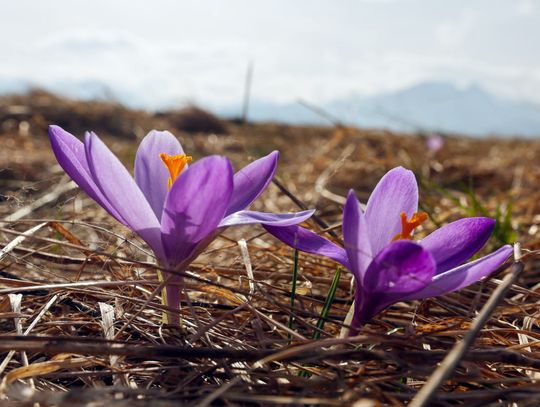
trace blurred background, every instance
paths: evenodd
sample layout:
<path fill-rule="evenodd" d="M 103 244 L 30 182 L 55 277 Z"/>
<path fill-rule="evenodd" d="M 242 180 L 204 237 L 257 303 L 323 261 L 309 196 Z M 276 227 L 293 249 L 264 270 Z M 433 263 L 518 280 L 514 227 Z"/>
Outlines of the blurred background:
<path fill-rule="evenodd" d="M 114 101 L 130 107 L 156 111 L 196 104 L 226 118 L 242 116 L 247 81 L 251 83 L 248 116 L 251 121 L 273 121 L 298 124 L 328 124 L 325 118 L 305 107 L 306 103 L 323 109 L 338 121 L 362 127 L 375 127 L 410 132 L 425 130 L 476 135 L 540 136 L 540 54 L 537 40 L 540 36 L 540 3 L 533 0 L 362 0 L 334 2 L 313 0 L 257 2 L 242 0 L 219 1 L 51 0 L 44 2 L 20 0 L 2 3 L 0 31 L 0 94 L 18 93 L 39 88 L 76 99 Z"/>

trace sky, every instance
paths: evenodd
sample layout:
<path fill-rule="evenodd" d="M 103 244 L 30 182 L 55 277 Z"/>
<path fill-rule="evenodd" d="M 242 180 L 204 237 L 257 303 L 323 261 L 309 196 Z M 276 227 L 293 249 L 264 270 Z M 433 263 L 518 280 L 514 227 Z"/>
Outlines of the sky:
<path fill-rule="evenodd" d="M 252 97 L 277 103 L 290 102 L 301 98 L 318 104 L 353 94 L 370 95 L 397 90 L 425 81 L 447 81 L 462 86 L 476 84 L 503 97 L 540 103 L 540 53 L 537 48 L 540 35 L 540 2 L 533 0 L 347 0 L 332 1 L 304 0 L 288 1 L 210 0 L 204 1 L 140 0 L 54 0 L 40 1 L 3 1 L 0 19 L 0 82 L 4 87 L 21 81 L 81 93 L 100 83 L 107 85 L 111 91 L 132 99 L 134 104 L 152 108 L 192 102 L 213 106 L 241 103 L 246 67 L 251 60 L 254 65 Z"/>

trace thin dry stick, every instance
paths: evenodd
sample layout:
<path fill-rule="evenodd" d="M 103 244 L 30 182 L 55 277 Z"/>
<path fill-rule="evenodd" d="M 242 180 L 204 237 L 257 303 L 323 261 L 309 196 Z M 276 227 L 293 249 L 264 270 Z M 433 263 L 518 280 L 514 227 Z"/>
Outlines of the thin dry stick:
<path fill-rule="evenodd" d="M 505 276 L 500 284 L 486 303 L 474 321 L 470 329 L 461 340 L 456 343 L 452 349 L 429 378 L 425 384 L 411 401 L 408 407 L 423 407 L 428 406 L 440 386 L 453 372 L 459 363 L 472 345 L 481 329 L 485 325 L 492 313 L 520 274 L 524 268 L 521 258 L 519 244 L 515 244 L 514 252 L 515 261 L 512 266 L 509 273 Z"/>
<path fill-rule="evenodd" d="M 100 309 L 101 315 L 101 323 L 103 330 L 105 339 L 114 340 L 114 324 L 115 314 L 114 307 L 109 304 L 102 302 L 98 303 Z M 117 369 L 118 356 L 112 355 L 109 358 L 111 369 Z M 114 375 L 114 385 L 121 385 L 122 383 L 120 377 Z M 128 382 L 127 375 L 125 375 L 125 381 Z"/>
<path fill-rule="evenodd" d="M 68 224 L 74 226 L 80 226 L 96 230 L 107 234 L 115 237 L 124 241 L 138 250 L 142 252 L 146 255 L 155 258 L 154 254 L 133 241 L 129 239 L 123 235 L 115 232 L 114 231 L 98 225 L 82 221 L 72 220 L 65 220 L 50 218 L 36 218 L 32 219 L 24 219 L 16 221 L 18 224 L 25 223 L 47 223 Z M 13 223 L 6 220 L 0 220 L 0 224 L 7 223 Z"/>
<path fill-rule="evenodd" d="M 283 193 L 295 204 L 302 210 L 308 210 L 309 208 L 299 199 L 292 193 L 275 177 L 274 177 L 272 181 L 280 190 Z M 327 230 L 330 235 L 335 239 L 340 241 L 339 237 L 333 229 L 329 229 L 329 225 L 321 218 L 314 213 L 311 218 L 323 229 Z"/>
<path fill-rule="evenodd" d="M 14 222 L 28 215 L 43 206 L 55 201 L 62 195 L 78 187 L 73 181 L 69 181 L 69 182 L 55 186 L 52 190 L 34 201 L 29 205 L 22 208 L 4 218 L 5 221 Z"/>
<path fill-rule="evenodd" d="M 318 115 L 324 118 L 337 128 L 345 128 L 344 124 L 336 117 L 324 109 L 312 103 L 306 101 L 301 98 L 298 103 Z"/>
<path fill-rule="evenodd" d="M 198 401 L 197 404 L 199 407 L 203 407 L 209 406 L 218 398 L 227 392 L 242 379 L 238 376 L 227 383 L 218 388 L 207 396 L 202 400 Z"/>
<path fill-rule="evenodd" d="M 356 147 L 355 144 L 348 144 L 342 152 L 339 158 L 331 163 L 320 175 L 315 182 L 314 187 L 315 191 L 321 196 L 336 203 L 343 205 L 346 203 L 346 197 L 336 194 L 330 191 L 325 187 L 331 176 L 337 172 L 340 167 L 342 167 L 351 154 L 355 151 Z"/>
<path fill-rule="evenodd" d="M 255 291 L 254 276 L 252 266 L 246 241 L 245 239 L 241 239 L 237 242 L 240 249 L 241 253 L 244 264 L 246 268 L 246 272 L 248 277 L 249 291 L 249 295 L 251 299 Z"/>
<path fill-rule="evenodd" d="M 56 301 L 59 295 L 54 295 L 41 310 L 37 316 L 28 327 L 23 334 L 24 337 L 29 334 L 41 319 L 43 316 Z M 11 350 L 3 361 L 0 365 L 0 374 L 2 374 L 14 355 L 17 350 Z"/>
<path fill-rule="evenodd" d="M 174 275 L 170 274 L 148 295 L 143 304 L 127 321 L 118 331 L 115 336 L 115 338 L 120 337 L 120 334 L 124 332 L 125 329 L 132 324 L 135 320 L 146 308 L 159 293 L 169 284 L 172 279 Z M 167 312 L 171 311 L 168 306 Z M 177 310 L 178 313 L 181 310 Z"/>
<path fill-rule="evenodd" d="M 12 307 L 13 312 L 17 314 L 22 314 L 21 307 L 22 298 L 22 294 L 11 294 L 8 296 Z M 18 335 L 23 335 L 23 329 L 22 325 L 21 318 L 14 318 L 15 327 Z M 29 363 L 26 351 L 21 351 L 21 359 L 24 367 L 28 367 Z M 35 392 L 35 384 L 33 378 L 30 378 L 29 381 L 30 388 Z"/>
<path fill-rule="evenodd" d="M 134 286 L 136 289 L 138 285 L 149 285 L 158 284 L 158 281 L 144 280 L 128 280 L 106 281 L 88 281 L 72 283 L 42 284 L 26 281 L 15 280 L 19 286 L 11 288 L 0 289 L 0 295 L 40 290 L 50 290 L 71 289 L 91 287 L 92 288 L 114 288 L 128 286 Z M 0 280 L 4 284 L 8 283 L 7 279 Z"/>
<path fill-rule="evenodd" d="M 20 244 L 28 237 L 32 235 L 48 223 L 43 222 L 23 232 L 5 246 L 0 252 L 0 260 L 9 253 Z"/>

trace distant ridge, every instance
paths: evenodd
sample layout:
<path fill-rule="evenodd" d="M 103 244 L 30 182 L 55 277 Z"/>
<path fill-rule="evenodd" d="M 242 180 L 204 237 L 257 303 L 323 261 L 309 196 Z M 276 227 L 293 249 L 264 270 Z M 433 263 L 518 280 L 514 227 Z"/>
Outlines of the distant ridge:
<path fill-rule="evenodd" d="M 462 89 L 445 82 L 425 82 L 402 90 L 371 96 L 354 95 L 318 105 L 345 123 L 362 127 L 385 128 L 401 131 L 434 131 L 465 134 L 477 136 L 494 135 L 540 137 L 540 106 L 530 103 L 502 99 L 475 85 Z M 278 104 L 255 101 L 250 109 L 250 118 L 255 121 L 283 121 L 296 124 L 323 124 L 328 122 L 298 103 Z M 217 112 L 228 116 L 232 113 L 230 109 L 225 109 Z"/>
<path fill-rule="evenodd" d="M 400 131 L 434 131 L 465 134 L 476 136 L 496 135 L 540 137 L 540 105 L 519 101 L 503 99 L 496 96 L 476 85 L 460 88 L 448 82 L 424 82 L 404 89 L 370 96 L 355 94 L 325 103 L 316 104 L 344 123 L 361 127 L 384 128 Z M 177 100 L 163 100 L 151 99 L 149 94 L 140 95 L 133 91 L 95 81 L 87 80 L 72 82 L 66 81 L 53 83 L 42 88 L 74 98 L 87 99 L 113 100 L 132 107 L 156 110 L 178 105 Z M 330 124 L 326 120 L 295 101 L 281 104 L 259 99 L 254 95 L 249 110 L 249 119 L 253 121 L 272 121 L 293 124 Z M 24 92 L 37 85 L 14 78 L 0 79 L 0 94 Z M 205 107 L 209 108 L 219 115 L 227 117 L 238 117 L 240 101 L 237 106 L 210 105 Z"/>
<path fill-rule="evenodd" d="M 341 113 L 345 121 L 369 127 L 387 127 L 398 130 L 416 130 L 420 129 L 476 135 L 500 134 L 505 135 L 540 136 L 540 105 L 501 99 L 475 85 L 463 89 L 444 82 L 428 82 L 419 84 L 403 90 L 365 98 L 355 97 L 335 101 L 326 107 L 336 115 Z"/>

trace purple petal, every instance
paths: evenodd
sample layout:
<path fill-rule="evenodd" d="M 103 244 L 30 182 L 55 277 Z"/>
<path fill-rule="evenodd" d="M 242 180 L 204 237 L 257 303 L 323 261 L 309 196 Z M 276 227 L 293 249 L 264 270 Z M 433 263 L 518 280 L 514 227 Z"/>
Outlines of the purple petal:
<path fill-rule="evenodd" d="M 377 314 L 393 304 L 400 301 L 400 294 L 392 293 L 384 294 L 386 293 L 371 293 L 363 292 L 362 288 L 357 287 L 355 295 L 354 310 L 353 318 L 351 322 L 349 335 L 356 335 L 359 328 L 373 318 Z"/>
<path fill-rule="evenodd" d="M 360 283 L 363 282 L 364 275 L 373 258 L 369 238 L 365 216 L 361 209 L 360 204 L 353 190 L 350 189 L 343 213 L 343 221 L 342 226 L 344 243 L 351 267 L 351 270 Z"/>
<path fill-rule="evenodd" d="M 58 126 L 52 125 L 49 128 L 49 136 L 52 148 L 58 162 L 70 177 L 94 200 L 120 222 L 127 226 L 126 222 L 122 217 L 108 201 L 103 195 L 94 181 L 91 174 L 86 157 L 84 144 L 74 136 Z"/>
<path fill-rule="evenodd" d="M 260 224 L 274 226 L 289 226 L 301 223 L 310 218 L 314 212 L 314 210 L 308 210 L 295 213 L 278 214 L 253 211 L 239 211 L 228 216 L 222 220 L 219 226 L 224 227 L 253 224 Z"/>
<path fill-rule="evenodd" d="M 251 163 L 238 172 L 234 176 L 234 189 L 229 208 L 227 210 L 227 215 L 243 210 L 249 206 L 267 187 L 271 181 L 275 173 L 279 156 L 279 152 L 275 151 Z"/>
<path fill-rule="evenodd" d="M 125 221 L 127 226 L 141 236 L 152 248 L 159 258 L 162 254 L 162 248 L 159 222 L 143 194 L 125 167 L 96 135 L 87 133 L 85 140 L 85 152 L 91 174 L 97 186 L 110 204 L 122 217 Z"/>
<path fill-rule="evenodd" d="M 510 245 L 505 245 L 494 252 L 477 260 L 468 263 L 461 266 L 437 275 L 429 285 L 420 291 L 411 294 L 403 298 L 403 300 L 421 299 L 440 295 L 458 290 L 472 284 L 489 275 L 505 262 L 511 254 L 513 249 Z"/>
<path fill-rule="evenodd" d="M 162 233 L 166 256 L 171 266 L 180 263 L 187 258 L 199 242 L 217 229 L 224 216 L 230 200 L 233 188 L 233 172 L 231 164 L 227 158 L 218 156 L 210 156 L 200 160 L 185 171 L 173 184 L 166 199 L 162 220 Z"/>
<path fill-rule="evenodd" d="M 374 316 L 389 306 L 404 299 L 408 295 L 423 289 L 431 282 L 436 268 L 435 262 L 430 253 L 414 242 L 402 240 L 392 243 L 380 252 L 370 265 L 365 275 L 363 287 L 357 283 L 355 299 L 355 308 L 351 328 L 353 335 L 359 327 L 370 320 Z"/>
<path fill-rule="evenodd" d="M 431 282 L 436 270 L 436 265 L 434 260 L 430 253 L 419 245 L 413 242 L 404 240 L 400 240 L 390 244 L 380 252 L 370 264 L 364 276 L 363 287 L 364 291 L 371 294 L 375 293 L 388 294 L 406 294 L 417 291 L 422 289 Z"/>
<path fill-rule="evenodd" d="M 297 225 L 285 227 L 262 225 L 266 230 L 275 237 L 290 246 L 304 252 L 324 256 L 332 259 L 340 263 L 349 270 L 350 266 L 345 250 L 337 245 L 311 231 Z"/>
<path fill-rule="evenodd" d="M 418 188 L 413 172 L 402 167 L 398 167 L 389 171 L 379 182 L 372 193 L 368 201 L 365 213 L 371 243 L 372 253 L 376 254 L 389 244 L 392 240 L 401 230 L 401 223 L 400 214 L 404 211 L 409 219 L 417 210 L 418 206 Z"/>
<path fill-rule="evenodd" d="M 135 159 L 135 181 L 145 196 L 159 221 L 162 215 L 163 207 L 168 190 L 168 180 L 170 176 L 169 172 L 160 157 L 161 152 L 170 155 L 175 155 L 184 154 L 183 150 L 178 140 L 169 131 L 160 131 L 152 130 L 145 137 L 140 144 Z"/>
<path fill-rule="evenodd" d="M 495 225 L 495 220 L 488 218 L 478 217 L 476 218 L 466 218 L 451 223 L 435 231 L 423 239 L 419 244 L 430 252 L 437 264 L 437 275 L 461 264 L 482 248 L 489 238 Z"/>

